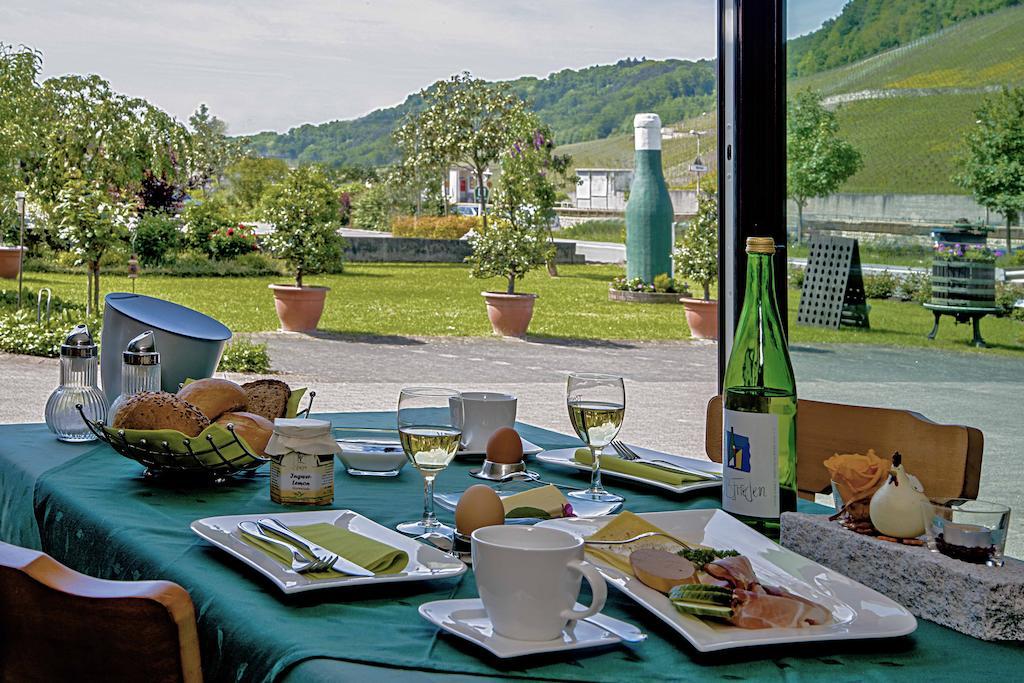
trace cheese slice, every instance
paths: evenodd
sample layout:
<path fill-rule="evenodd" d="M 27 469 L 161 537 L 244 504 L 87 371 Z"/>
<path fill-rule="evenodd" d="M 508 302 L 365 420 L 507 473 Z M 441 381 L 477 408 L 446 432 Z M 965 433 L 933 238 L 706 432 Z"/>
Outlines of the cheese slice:
<path fill-rule="evenodd" d="M 554 518 L 563 517 L 563 507 L 568 501 L 562 493 L 553 485 L 547 485 L 525 491 L 503 498 L 502 502 L 506 515 L 518 508 L 534 508 L 542 510 Z"/>

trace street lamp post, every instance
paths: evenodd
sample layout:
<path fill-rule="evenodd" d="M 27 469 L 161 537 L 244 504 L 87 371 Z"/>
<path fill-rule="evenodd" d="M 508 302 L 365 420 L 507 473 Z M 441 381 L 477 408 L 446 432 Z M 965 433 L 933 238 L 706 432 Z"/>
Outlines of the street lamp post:
<path fill-rule="evenodd" d="M 24 191 L 17 191 L 15 194 L 15 199 L 20 219 L 19 236 L 19 264 L 17 305 L 20 310 L 22 306 L 23 272 L 24 250 L 25 212 L 25 205 L 26 195 Z"/>
<path fill-rule="evenodd" d="M 689 132 L 691 136 L 695 136 L 697 143 L 697 153 L 695 163 L 690 167 L 696 174 L 697 180 L 696 190 L 699 198 L 700 193 L 700 182 L 702 173 L 705 172 L 706 168 L 700 154 L 700 144 L 701 138 L 709 132 L 706 131 L 691 130 Z"/>

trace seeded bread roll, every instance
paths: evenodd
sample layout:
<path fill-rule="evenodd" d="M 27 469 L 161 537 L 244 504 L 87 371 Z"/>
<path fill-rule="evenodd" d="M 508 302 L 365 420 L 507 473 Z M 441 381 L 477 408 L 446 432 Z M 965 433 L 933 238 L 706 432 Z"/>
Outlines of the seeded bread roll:
<path fill-rule="evenodd" d="M 219 417 L 215 423 L 226 426 L 230 424 L 234 425 L 234 431 L 245 443 L 255 455 L 265 455 L 265 449 L 273 433 L 274 427 L 273 423 L 260 415 L 248 412 L 229 412 Z"/>
<path fill-rule="evenodd" d="M 117 429 L 138 429 L 147 430 L 170 429 L 176 430 L 190 437 L 194 437 L 201 433 L 210 423 L 209 419 L 196 407 L 175 395 L 164 392 L 140 392 L 127 399 L 114 417 L 113 427 Z"/>
<path fill-rule="evenodd" d="M 271 421 L 280 417 L 284 417 L 291 392 L 289 385 L 282 381 L 274 379 L 263 379 L 243 384 L 242 388 L 247 398 L 247 411 L 260 415 Z"/>
<path fill-rule="evenodd" d="M 212 422 L 225 413 L 246 410 L 247 404 L 246 392 L 237 384 L 228 380 L 212 378 L 206 378 L 187 384 L 179 390 L 177 396 L 195 406 Z"/>

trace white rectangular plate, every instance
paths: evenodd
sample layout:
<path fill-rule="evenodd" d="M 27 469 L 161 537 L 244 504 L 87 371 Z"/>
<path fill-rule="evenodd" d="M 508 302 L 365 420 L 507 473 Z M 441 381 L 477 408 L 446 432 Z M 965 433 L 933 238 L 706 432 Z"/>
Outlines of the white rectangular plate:
<path fill-rule="evenodd" d="M 741 647 L 822 641 L 885 638 L 901 636 L 914 632 L 917 622 L 913 615 L 898 603 L 867 587 L 778 545 L 721 510 L 716 509 L 645 513 L 638 515 L 666 532 L 688 541 L 721 549 L 734 549 L 750 560 L 761 583 L 780 586 L 823 605 L 832 612 L 833 624 L 800 628 L 745 629 L 680 613 L 666 596 L 588 554 L 587 559 L 596 565 L 609 583 L 629 596 L 684 637 L 698 650 L 704 652 Z M 596 532 L 614 517 L 547 520 L 538 525 L 567 530 L 577 536 L 588 536 Z"/>
<path fill-rule="evenodd" d="M 268 513 L 212 517 L 196 520 L 190 526 L 193 532 L 268 577 L 279 589 L 288 594 L 323 589 L 359 585 L 415 581 L 455 577 L 465 572 L 467 567 L 463 562 L 435 548 L 428 546 L 350 510 L 320 510 L 316 511 L 287 513 L 274 512 L 273 516 L 290 527 L 320 523 L 332 524 L 405 551 L 409 557 L 409 563 L 401 573 L 362 577 L 337 574 L 336 578 L 315 579 L 299 574 L 284 566 L 268 554 L 243 541 L 237 526 L 241 521 L 255 521 Z"/>
<path fill-rule="evenodd" d="M 676 493 L 683 493 L 710 488 L 721 488 L 721 479 L 682 484 L 678 486 L 618 472 L 602 469 L 602 476 L 613 477 L 640 483 Z M 709 461 L 670 455 L 637 447 L 632 447 L 642 458 L 656 458 L 672 463 L 677 463 L 685 468 L 722 476 L 722 464 Z M 557 466 L 569 467 L 577 470 L 589 472 L 591 467 L 573 460 L 576 448 L 543 451 L 535 457 L 538 461 Z M 609 452 L 609 457 L 616 457 Z"/>

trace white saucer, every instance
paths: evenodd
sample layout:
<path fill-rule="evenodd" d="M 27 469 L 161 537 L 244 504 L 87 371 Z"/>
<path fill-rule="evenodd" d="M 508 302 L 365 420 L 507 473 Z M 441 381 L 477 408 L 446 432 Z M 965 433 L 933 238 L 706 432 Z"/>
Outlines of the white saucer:
<path fill-rule="evenodd" d="M 577 621 L 572 634 L 563 631 L 561 638 L 548 641 L 525 641 L 510 639 L 494 633 L 493 628 L 480 599 L 430 601 L 418 607 L 420 615 L 443 630 L 481 646 L 499 658 L 510 658 L 543 653 L 577 650 L 614 645 L 623 642 L 622 638 L 585 621 Z M 633 625 L 601 614 L 589 618 L 617 631 L 633 635 L 641 640 L 647 637 Z M 577 604 L 576 609 L 584 609 L 583 605 Z"/>

